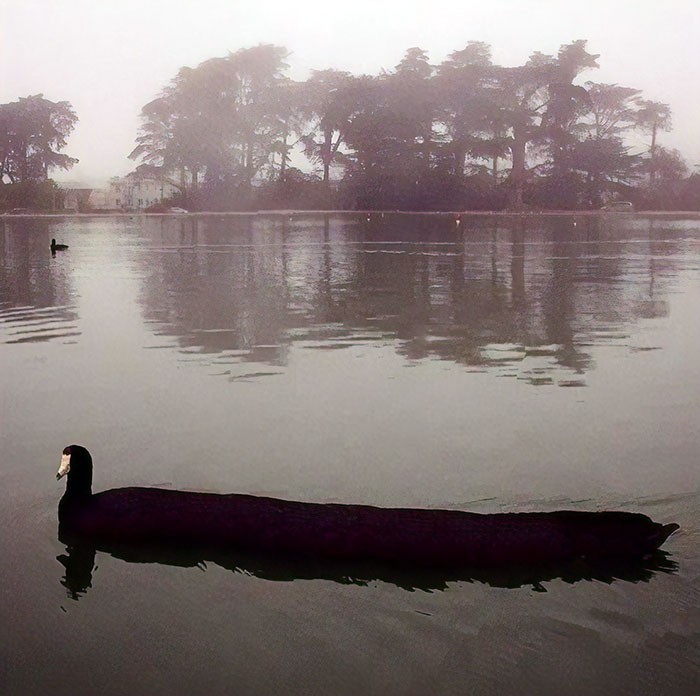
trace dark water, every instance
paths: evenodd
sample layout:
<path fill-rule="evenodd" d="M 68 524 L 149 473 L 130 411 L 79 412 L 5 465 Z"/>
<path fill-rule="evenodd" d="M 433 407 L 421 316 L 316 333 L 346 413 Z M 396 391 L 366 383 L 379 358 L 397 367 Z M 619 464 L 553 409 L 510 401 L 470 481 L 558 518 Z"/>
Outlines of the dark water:
<path fill-rule="evenodd" d="M 631 217 L 526 219 L 472 218 L 457 226 L 447 216 L 351 216 L 9 220 L 0 222 L 0 436 L 3 482 L 0 489 L 2 593 L 0 644 L 3 694 L 231 694 L 690 694 L 700 684 L 700 466 L 700 222 Z M 71 442 L 85 444 L 95 457 L 95 489 L 137 484 L 222 492 L 247 492 L 295 499 L 495 511 L 574 509 L 636 510 L 683 528 L 666 545 L 664 568 L 599 577 L 529 578 L 489 576 L 424 582 L 421 577 L 345 577 L 274 565 L 131 562 L 102 553 L 71 556 L 57 538 L 56 506 L 64 487 L 53 480 L 62 449 Z M 51 236 L 71 247 L 51 259 Z"/>

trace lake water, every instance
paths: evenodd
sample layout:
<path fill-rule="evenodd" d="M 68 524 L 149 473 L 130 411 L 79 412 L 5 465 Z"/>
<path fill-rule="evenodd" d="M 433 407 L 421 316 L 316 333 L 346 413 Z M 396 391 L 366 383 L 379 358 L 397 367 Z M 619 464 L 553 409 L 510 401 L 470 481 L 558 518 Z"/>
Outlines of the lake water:
<path fill-rule="evenodd" d="M 0 615 L 3 694 L 684 694 L 696 693 L 700 679 L 700 222 L 635 216 L 523 218 L 426 216 L 327 216 L 138 217 L 54 219 L 20 218 L 0 220 L 0 395 L 2 608 Z M 575 509 L 635 510 L 682 527 L 666 544 L 667 566 L 624 578 L 554 578 L 532 582 L 486 577 L 422 584 L 420 578 L 337 578 L 280 569 L 130 562 L 102 553 L 67 571 L 67 549 L 57 538 L 56 506 L 64 488 L 54 477 L 64 445 L 87 445 L 95 461 L 95 490 L 131 485 L 270 495 L 290 499 L 495 511 Z M 52 258 L 48 249 L 52 236 L 71 247 Z"/>

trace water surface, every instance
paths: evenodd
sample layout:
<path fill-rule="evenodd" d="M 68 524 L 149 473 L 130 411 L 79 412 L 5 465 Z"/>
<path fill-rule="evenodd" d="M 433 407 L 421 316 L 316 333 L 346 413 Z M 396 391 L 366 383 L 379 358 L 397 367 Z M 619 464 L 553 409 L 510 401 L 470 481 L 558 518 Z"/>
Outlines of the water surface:
<path fill-rule="evenodd" d="M 700 252 L 700 223 L 622 215 L 603 218 L 467 218 L 458 225 L 448 216 L 270 216 L 20 219 L 0 221 L 0 428 L 4 481 L 0 494 L 3 568 L 2 651 L 7 693 L 231 693 L 347 694 L 581 693 L 693 693 L 700 678 L 700 563 L 698 559 L 700 413 Z M 53 478 L 63 446 L 84 443 L 95 457 L 95 489 L 139 485 L 270 495 L 292 499 L 497 511 L 576 509 L 631 509 L 683 527 L 667 544 L 666 568 L 605 578 L 475 578 L 425 582 L 419 577 L 338 577 L 299 568 L 135 563 L 97 552 L 76 565 L 56 536 L 56 505 L 63 489 Z M 71 247 L 52 258 L 48 249 L 52 236 Z"/>

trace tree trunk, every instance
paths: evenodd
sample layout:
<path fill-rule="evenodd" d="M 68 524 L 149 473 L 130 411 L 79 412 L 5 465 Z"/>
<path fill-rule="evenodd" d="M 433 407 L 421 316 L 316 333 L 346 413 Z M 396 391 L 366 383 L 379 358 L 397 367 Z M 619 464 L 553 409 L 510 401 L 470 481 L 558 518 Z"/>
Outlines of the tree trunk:
<path fill-rule="evenodd" d="M 466 149 L 462 144 L 456 144 L 454 151 L 455 155 L 454 158 L 454 162 L 453 173 L 461 177 L 463 177 L 465 173 Z"/>
<path fill-rule="evenodd" d="M 323 176 L 323 181 L 327 188 L 330 184 L 330 166 L 332 155 L 332 131 L 329 129 L 324 130 L 324 140 L 322 148 Z"/>
<path fill-rule="evenodd" d="M 286 175 L 287 157 L 288 148 L 287 141 L 288 135 L 285 133 L 282 146 L 281 158 L 280 169 L 280 174 L 279 178 L 284 183 Z"/>
<path fill-rule="evenodd" d="M 422 136 L 422 141 L 420 149 L 421 156 L 420 167 L 421 172 L 425 173 L 429 170 L 430 164 L 430 154 L 432 147 L 431 133 L 424 133 Z"/>
<path fill-rule="evenodd" d="M 527 138 L 523 132 L 515 128 L 513 142 L 511 146 L 512 160 L 511 183 L 511 189 L 509 196 L 508 207 L 511 209 L 520 209 L 523 205 L 523 190 L 525 182 L 525 163 Z"/>
<path fill-rule="evenodd" d="M 188 194 L 186 176 L 186 168 L 183 166 L 180 170 L 180 182 L 182 198 L 182 205 L 186 208 L 188 204 Z"/>
<path fill-rule="evenodd" d="M 655 121 L 652 127 L 652 138 L 650 150 L 650 184 L 653 184 L 655 180 L 655 161 L 656 149 L 657 127 L 657 122 Z"/>
<path fill-rule="evenodd" d="M 252 184 L 252 179 L 255 173 L 253 163 L 253 143 L 249 140 L 245 145 L 245 152 L 244 165 L 246 174 L 246 178 L 248 185 Z"/>

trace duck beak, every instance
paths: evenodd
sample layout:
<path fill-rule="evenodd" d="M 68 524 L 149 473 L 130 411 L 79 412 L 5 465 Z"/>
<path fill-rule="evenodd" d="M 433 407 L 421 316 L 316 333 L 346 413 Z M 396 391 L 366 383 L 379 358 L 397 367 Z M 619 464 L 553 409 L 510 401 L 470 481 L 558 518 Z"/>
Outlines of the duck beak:
<path fill-rule="evenodd" d="M 58 470 L 56 474 L 56 480 L 59 480 L 67 474 L 70 470 L 70 454 L 64 454 L 61 458 L 61 463 Z"/>

